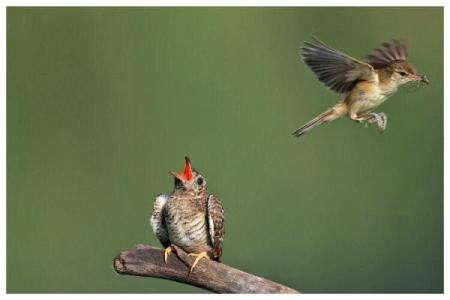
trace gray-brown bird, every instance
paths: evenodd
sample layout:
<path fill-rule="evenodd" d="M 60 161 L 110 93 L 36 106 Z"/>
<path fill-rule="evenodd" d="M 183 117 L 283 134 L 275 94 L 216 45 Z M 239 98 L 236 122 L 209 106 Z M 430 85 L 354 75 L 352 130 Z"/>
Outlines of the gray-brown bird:
<path fill-rule="evenodd" d="M 316 38 L 314 43 L 306 42 L 303 48 L 303 59 L 306 64 L 323 83 L 332 90 L 344 95 L 344 99 L 331 108 L 324 112 L 293 132 L 298 138 L 318 125 L 346 116 L 355 121 L 359 122 L 376 123 L 381 132 L 386 129 L 387 117 L 385 113 L 376 113 L 372 111 L 385 101 L 397 91 L 398 87 L 410 82 L 420 82 L 429 83 L 426 75 L 419 75 L 411 64 L 407 60 L 407 48 L 405 44 L 396 40 L 389 43 L 383 43 L 381 47 L 374 50 L 372 54 L 367 56 L 367 62 L 361 61 L 330 47 Z"/>
<path fill-rule="evenodd" d="M 171 245 L 176 245 L 188 253 L 196 258 L 191 268 L 191 272 L 201 258 L 212 259 L 216 261 L 220 261 L 224 236 L 224 210 L 220 199 L 215 196 L 208 193 L 207 184 L 205 178 L 198 172 L 192 168 L 189 158 L 185 156 L 185 165 L 183 173 L 171 172 L 175 179 L 175 186 L 172 195 L 162 194 L 158 195 L 154 202 L 153 212 L 150 220 L 151 226 L 155 234 L 165 248 L 164 257 L 165 262 L 167 262 L 168 256 L 174 249 Z"/>

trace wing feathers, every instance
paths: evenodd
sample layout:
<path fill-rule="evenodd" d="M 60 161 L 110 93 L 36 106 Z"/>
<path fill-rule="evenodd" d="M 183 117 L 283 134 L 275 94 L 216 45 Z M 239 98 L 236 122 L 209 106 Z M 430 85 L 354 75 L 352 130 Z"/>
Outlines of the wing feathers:
<path fill-rule="evenodd" d="M 166 248 L 170 245 L 170 241 L 168 235 L 163 213 L 165 205 L 169 197 L 168 195 L 164 194 L 160 194 L 155 198 L 152 215 L 150 221 L 151 226 L 156 236 L 160 241 L 162 245 Z"/>
<path fill-rule="evenodd" d="M 304 42 L 305 46 L 302 48 L 303 52 L 302 56 L 304 61 L 311 70 L 315 73 L 319 80 L 331 89 L 339 93 L 345 93 L 351 90 L 358 81 L 365 80 L 373 80 L 375 75 L 374 70 L 371 65 L 353 58 L 346 54 L 330 47 L 323 42 L 315 38 L 315 43 L 308 42 Z"/>
<path fill-rule="evenodd" d="M 406 61 L 408 56 L 407 51 L 407 45 L 404 43 L 397 40 L 392 40 L 394 41 L 382 43 L 382 47 L 374 49 L 372 53 L 367 56 L 367 62 L 371 65 L 376 69 L 384 68 L 394 61 Z"/>
<path fill-rule="evenodd" d="M 224 233 L 224 210 L 220 199 L 212 195 L 208 196 L 207 214 L 208 220 L 209 234 L 212 246 L 212 250 L 213 258 L 219 261 L 222 252 Z"/>

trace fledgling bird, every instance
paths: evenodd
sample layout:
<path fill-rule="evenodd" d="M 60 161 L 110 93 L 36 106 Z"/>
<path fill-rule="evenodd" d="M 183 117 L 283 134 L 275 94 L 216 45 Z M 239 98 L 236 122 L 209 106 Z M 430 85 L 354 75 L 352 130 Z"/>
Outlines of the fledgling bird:
<path fill-rule="evenodd" d="M 385 101 L 397 91 L 398 87 L 409 82 L 418 82 L 429 83 L 426 75 L 419 75 L 414 68 L 407 60 L 407 48 L 405 44 L 397 40 L 387 43 L 383 43 L 381 47 L 374 50 L 372 54 L 367 56 L 367 62 L 361 61 L 330 47 L 316 38 L 314 43 L 306 42 L 303 48 L 303 59 L 306 64 L 324 84 L 332 90 L 344 95 L 344 99 L 331 108 L 324 112 L 293 132 L 293 135 L 299 137 L 317 126 L 347 115 L 351 119 L 358 122 L 377 123 L 380 132 L 386 130 L 387 118 L 386 113 L 376 113 L 372 111 Z"/>
<path fill-rule="evenodd" d="M 207 184 L 205 178 L 198 172 L 192 168 L 189 158 L 185 156 L 185 164 L 183 173 L 169 172 L 175 177 L 174 190 L 171 195 L 161 194 L 155 198 L 152 215 L 150 220 L 151 226 L 155 234 L 165 248 L 164 257 L 164 261 L 167 262 L 168 256 L 174 249 L 171 245 L 176 245 L 188 253 L 196 258 L 191 268 L 191 273 L 201 258 L 212 259 L 216 261 L 220 261 L 224 236 L 224 211 L 221 200 L 215 196 L 208 193 Z"/>

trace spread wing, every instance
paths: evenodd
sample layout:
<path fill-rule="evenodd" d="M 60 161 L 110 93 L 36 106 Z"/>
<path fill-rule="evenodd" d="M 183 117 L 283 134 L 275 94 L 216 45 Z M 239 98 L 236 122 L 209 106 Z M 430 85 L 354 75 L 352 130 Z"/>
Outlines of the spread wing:
<path fill-rule="evenodd" d="M 164 247 L 165 249 L 170 245 L 170 241 L 168 235 L 166 226 L 164 218 L 164 214 L 163 211 L 166 203 L 170 196 L 165 194 L 161 194 L 156 197 L 154 202 L 152 215 L 150 219 L 150 223 L 153 231 Z"/>
<path fill-rule="evenodd" d="M 209 234 L 212 246 L 213 259 L 219 261 L 222 254 L 222 250 L 224 235 L 224 210 L 221 202 L 219 198 L 218 198 L 213 195 L 208 196 L 207 210 L 207 214 Z"/>
<path fill-rule="evenodd" d="M 372 66 L 362 61 L 360 61 L 344 53 L 330 47 L 324 43 L 317 39 L 315 39 L 315 43 L 304 42 L 305 46 L 302 48 L 303 52 L 303 59 L 309 68 L 314 72 L 318 79 L 331 89 L 339 93 L 345 93 L 350 91 L 358 81 L 375 80 L 376 74 Z"/>
<path fill-rule="evenodd" d="M 367 62 L 371 65 L 376 69 L 384 68 L 385 67 L 394 61 L 407 61 L 407 48 L 406 44 L 397 40 L 394 40 L 388 43 L 386 42 L 382 44 L 382 47 L 374 49 L 372 53 L 367 56 Z"/>

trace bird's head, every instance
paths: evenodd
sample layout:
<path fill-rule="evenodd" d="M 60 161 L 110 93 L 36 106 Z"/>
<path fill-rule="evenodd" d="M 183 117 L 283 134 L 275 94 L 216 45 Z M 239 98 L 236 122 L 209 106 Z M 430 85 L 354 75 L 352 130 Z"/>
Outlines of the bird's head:
<path fill-rule="evenodd" d="M 397 87 L 410 82 L 423 83 L 430 83 L 425 75 L 417 74 L 415 69 L 408 61 L 407 44 L 398 40 L 394 40 L 387 43 L 383 43 L 381 47 L 375 49 L 371 54 L 367 56 L 367 62 L 376 69 L 381 71 L 382 75 Z"/>
<path fill-rule="evenodd" d="M 190 159 L 186 155 L 185 160 L 184 170 L 180 173 L 175 172 L 173 171 L 169 173 L 174 176 L 175 182 L 175 190 L 179 190 L 182 189 L 190 191 L 194 191 L 195 193 L 199 193 L 207 190 L 207 186 L 205 178 L 197 171 L 191 167 Z"/>
<path fill-rule="evenodd" d="M 415 68 L 406 61 L 392 61 L 387 68 L 387 69 L 391 75 L 390 79 L 395 82 L 397 86 L 399 86 L 411 82 L 424 83 L 428 84 L 429 82 L 425 75 L 417 74 Z"/>

